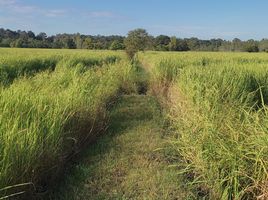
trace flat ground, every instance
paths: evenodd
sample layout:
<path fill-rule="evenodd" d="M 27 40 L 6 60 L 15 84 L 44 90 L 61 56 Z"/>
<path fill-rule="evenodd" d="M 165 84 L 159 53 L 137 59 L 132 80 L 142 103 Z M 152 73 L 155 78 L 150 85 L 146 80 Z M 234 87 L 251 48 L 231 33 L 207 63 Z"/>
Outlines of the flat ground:
<path fill-rule="evenodd" d="M 164 137 L 163 122 L 159 107 L 153 97 L 146 95 L 123 95 L 118 104 L 113 108 L 111 116 L 111 125 L 107 134 L 101 137 L 95 144 L 90 146 L 83 156 L 83 160 L 71 169 L 59 193 L 57 194 L 55 199 L 76 200 L 127 199 L 144 199 L 148 200 L 179 199 L 185 199 L 179 187 L 178 178 L 176 174 L 176 169 L 170 166 L 173 161 L 165 159 L 172 156 L 164 156 L 170 153 L 165 147 L 168 139 Z"/>

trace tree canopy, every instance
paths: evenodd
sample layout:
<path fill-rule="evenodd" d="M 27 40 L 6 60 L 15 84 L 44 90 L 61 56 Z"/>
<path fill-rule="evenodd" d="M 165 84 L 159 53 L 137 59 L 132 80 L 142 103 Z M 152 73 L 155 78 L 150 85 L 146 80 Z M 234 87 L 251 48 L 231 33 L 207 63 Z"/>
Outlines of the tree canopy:
<path fill-rule="evenodd" d="M 137 29 L 130 31 L 126 37 L 117 35 L 107 36 L 95 35 L 97 36 L 87 35 L 83 35 L 78 33 L 74 34 L 60 34 L 49 36 L 43 32 L 36 34 L 31 31 L 14 31 L 7 29 L 0 28 L 0 47 L 34 48 L 46 48 L 89 49 L 100 49 L 121 50 L 125 49 L 130 57 L 134 55 L 137 51 L 149 50 L 164 51 L 236 51 L 257 52 L 259 51 L 268 52 L 268 39 L 263 39 L 259 41 L 253 40 L 242 41 L 238 38 L 235 38 L 231 41 L 220 39 L 203 40 L 196 38 L 179 38 L 175 36 L 160 35 L 155 37 L 149 35 L 145 29 Z"/>
<path fill-rule="evenodd" d="M 133 58 L 135 54 L 139 51 L 144 51 L 148 46 L 150 38 L 149 35 L 145 29 L 136 29 L 134 30 L 129 32 L 127 36 L 124 41 L 125 48 L 127 55 L 131 58 Z"/>

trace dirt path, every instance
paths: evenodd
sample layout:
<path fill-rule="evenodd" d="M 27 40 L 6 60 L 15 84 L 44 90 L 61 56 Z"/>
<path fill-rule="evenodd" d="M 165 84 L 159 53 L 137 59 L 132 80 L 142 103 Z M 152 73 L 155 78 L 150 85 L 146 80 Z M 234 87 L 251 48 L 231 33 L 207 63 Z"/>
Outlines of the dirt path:
<path fill-rule="evenodd" d="M 107 134 L 99 139 L 97 143 L 89 148 L 85 153 L 83 161 L 79 163 L 69 175 L 60 191 L 54 199 L 96 200 L 105 199 L 144 199 L 149 200 L 178 199 L 182 199 L 182 194 L 179 190 L 178 178 L 175 169 L 170 167 L 169 153 L 165 148 L 166 142 L 161 124 L 162 120 L 159 108 L 153 97 L 144 95 L 126 95 L 121 97 L 118 105 L 113 108 L 111 118 L 111 125 Z"/>

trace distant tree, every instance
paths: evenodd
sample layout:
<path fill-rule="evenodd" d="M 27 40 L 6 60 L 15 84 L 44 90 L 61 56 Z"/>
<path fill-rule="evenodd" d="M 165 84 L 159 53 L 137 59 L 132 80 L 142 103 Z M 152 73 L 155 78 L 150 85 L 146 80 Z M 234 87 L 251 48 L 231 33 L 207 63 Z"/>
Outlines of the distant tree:
<path fill-rule="evenodd" d="M 89 37 L 85 38 L 85 40 L 83 42 L 83 49 L 93 49 L 93 43 L 91 38 Z"/>
<path fill-rule="evenodd" d="M 173 35 L 170 39 L 169 48 L 170 51 L 177 51 L 178 47 L 178 41 L 176 37 L 174 36 Z"/>
<path fill-rule="evenodd" d="M 268 39 L 262 39 L 259 43 L 259 50 L 263 52 L 264 50 L 264 52 L 268 52 Z"/>
<path fill-rule="evenodd" d="M 111 49 L 116 50 L 121 49 L 125 49 L 131 59 L 138 51 L 150 50 L 167 51 L 167 50 L 176 51 L 185 51 L 189 50 L 194 51 L 245 51 L 249 52 L 268 51 L 268 39 L 264 39 L 260 41 L 251 40 L 243 41 L 238 38 L 236 38 L 231 41 L 219 39 L 203 40 L 197 38 L 179 39 L 175 37 L 171 37 L 164 35 L 160 35 L 156 37 L 151 36 L 143 29 L 137 29 L 129 32 L 127 37 L 115 35 L 108 36 L 96 35 L 98 36 L 74 34 L 60 34 L 49 36 L 43 32 L 36 35 L 31 31 L 21 31 L 23 30 L 14 31 L 7 29 L 0 28 L 0 47 L 11 47 L 34 48 L 56 48 L 101 49 Z"/>
<path fill-rule="evenodd" d="M 177 45 L 176 51 L 177 50 L 178 51 L 186 51 L 190 50 L 186 41 L 182 39 L 177 39 L 177 43 L 176 41 Z"/>
<path fill-rule="evenodd" d="M 154 40 L 155 38 L 153 36 L 149 35 L 147 39 L 147 43 L 145 49 L 146 50 L 154 50 Z"/>
<path fill-rule="evenodd" d="M 52 40 L 52 48 L 60 49 L 64 47 L 63 42 L 60 35 L 57 35 L 53 37 Z"/>
<path fill-rule="evenodd" d="M 187 42 L 187 44 L 190 50 L 194 51 L 199 50 L 200 46 L 200 40 L 197 38 L 191 38 L 186 40 Z"/>
<path fill-rule="evenodd" d="M 209 40 L 199 40 L 199 48 L 195 50 L 200 51 L 213 51 L 213 47 L 211 41 Z"/>
<path fill-rule="evenodd" d="M 228 41 L 223 41 L 221 44 L 220 48 L 219 46 L 219 51 L 232 51 L 232 42 Z"/>
<path fill-rule="evenodd" d="M 219 50 L 222 45 L 224 41 L 221 39 L 212 39 L 210 40 L 211 44 L 211 50 L 214 51 L 219 51 Z"/>
<path fill-rule="evenodd" d="M 248 40 L 245 44 L 244 51 L 249 52 L 259 52 L 259 50 L 258 43 L 256 41 L 252 40 Z"/>
<path fill-rule="evenodd" d="M 160 51 L 168 51 L 169 47 L 168 46 L 170 42 L 170 37 L 165 35 L 160 35 L 156 37 L 154 41 L 155 50 Z"/>
<path fill-rule="evenodd" d="M 64 43 L 63 41 L 64 45 L 64 48 L 71 49 L 75 49 L 76 47 L 75 43 L 73 39 L 69 37 L 65 37 L 67 38 L 64 38 Z"/>
<path fill-rule="evenodd" d="M 234 40 L 233 38 L 232 45 L 232 51 L 243 51 L 244 47 L 244 45 L 242 41 L 240 39 L 236 38 Z"/>
<path fill-rule="evenodd" d="M 18 38 L 20 39 L 15 40 L 12 42 L 11 42 L 10 46 L 16 48 L 20 48 L 25 47 L 24 44 L 24 40 L 22 38 Z"/>
<path fill-rule="evenodd" d="M 130 59 L 134 59 L 133 58 L 138 51 L 143 51 L 148 47 L 149 39 L 150 41 L 149 35 L 145 29 L 136 29 L 131 31 L 130 31 L 124 41 L 125 47 L 126 52 Z"/>
<path fill-rule="evenodd" d="M 170 51 L 186 51 L 190 50 L 190 47 L 189 49 L 188 44 L 186 40 L 184 39 L 179 39 L 174 36 L 173 35 L 170 39 L 169 48 Z"/>
<path fill-rule="evenodd" d="M 5 29 L 4 37 L 7 38 L 12 39 L 16 39 L 20 36 L 19 35 L 17 32 L 9 30 L 8 28 L 6 31 Z"/>
<path fill-rule="evenodd" d="M 78 33 L 77 33 L 74 38 L 75 45 L 77 49 L 82 49 L 83 45 L 83 41 L 80 34 Z"/>
<path fill-rule="evenodd" d="M 114 40 L 111 44 L 109 48 L 111 50 L 120 50 L 124 49 L 124 47 L 123 43 L 119 42 L 118 40 Z"/>
<path fill-rule="evenodd" d="M 3 47 L 12 47 L 11 44 L 13 42 L 12 39 L 8 38 L 2 38 L 1 41 L 0 46 Z"/>
<path fill-rule="evenodd" d="M 98 41 L 93 42 L 93 49 L 104 49 L 104 45 L 100 40 L 96 40 Z"/>
<path fill-rule="evenodd" d="M 35 38 L 35 34 L 31 31 L 28 31 L 27 34 L 29 38 L 33 38 L 34 39 Z"/>
<path fill-rule="evenodd" d="M 11 41 L 9 45 L 11 48 L 16 48 L 16 40 L 12 41 Z M 4 47 L 4 46 L 3 45 L 3 47 Z"/>
<path fill-rule="evenodd" d="M 39 33 L 36 37 L 36 39 L 40 40 L 44 40 L 43 41 L 47 38 L 47 34 L 43 32 Z"/>
<path fill-rule="evenodd" d="M 29 37 L 27 32 L 25 31 L 19 31 L 19 38 L 21 38 L 23 40 L 27 40 Z"/>

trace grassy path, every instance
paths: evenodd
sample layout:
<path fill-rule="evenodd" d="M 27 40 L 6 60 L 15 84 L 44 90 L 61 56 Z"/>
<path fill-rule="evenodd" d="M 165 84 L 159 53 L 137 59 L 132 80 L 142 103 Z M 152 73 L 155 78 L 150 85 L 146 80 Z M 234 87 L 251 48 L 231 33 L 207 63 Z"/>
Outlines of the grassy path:
<path fill-rule="evenodd" d="M 57 195 L 56 199 L 78 199 L 88 199 L 92 200 L 109 199 L 146 199 L 150 200 L 177 199 L 181 199 L 181 193 L 178 188 L 178 180 L 175 169 L 168 167 L 171 163 L 166 159 L 171 157 L 166 155 L 168 152 L 162 149 L 166 144 L 161 123 L 161 115 L 158 107 L 153 97 L 144 95 L 126 95 L 122 96 L 117 106 L 113 109 L 111 117 L 111 125 L 108 131 L 108 134 L 99 139 L 97 143 L 91 146 L 83 156 L 85 158 L 74 169 L 65 181 L 61 194 Z"/>

